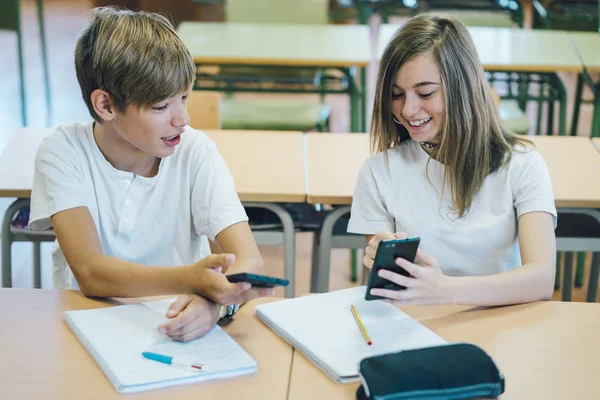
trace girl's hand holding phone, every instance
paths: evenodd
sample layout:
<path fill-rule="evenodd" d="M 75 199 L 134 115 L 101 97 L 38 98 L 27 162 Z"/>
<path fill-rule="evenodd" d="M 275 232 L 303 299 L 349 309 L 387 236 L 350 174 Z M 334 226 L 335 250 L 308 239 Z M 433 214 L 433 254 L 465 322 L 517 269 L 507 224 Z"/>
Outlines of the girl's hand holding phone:
<path fill-rule="evenodd" d="M 385 297 L 388 300 L 384 300 L 396 305 L 407 304 L 419 304 L 423 305 L 444 304 L 452 303 L 452 283 L 455 278 L 444 275 L 439 267 L 437 260 L 422 250 L 418 249 L 414 264 L 402 258 L 396 258 L 396 264 L 406 270 L 410 274 L 410 278 L 387 270 L 379 270 L 379 276 L 397 284 L 407 288 L 403 290 L 371 289 L 370 294 L 377 296 Z"/>
<path fill-rule="evenodd" d="M 405 232 L 392 233 L 385 231 L 380 231 L 369 241 L 364 253 L 363 262 L 367 268 L 372 269 L 375 257 L 379 244 L 382 240 L 395 239 L 403 239 L 408 237 Z"/>

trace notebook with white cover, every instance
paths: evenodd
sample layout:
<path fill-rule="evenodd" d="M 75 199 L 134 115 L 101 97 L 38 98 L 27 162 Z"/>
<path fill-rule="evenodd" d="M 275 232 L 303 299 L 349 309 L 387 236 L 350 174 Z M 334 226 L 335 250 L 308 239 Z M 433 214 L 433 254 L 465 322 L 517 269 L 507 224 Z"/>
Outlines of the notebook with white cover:
<path fill-rule="evenodd" d="M 366 286 L 257 305 L 256 316 L 269 326 L 333 379 L 338 382 L 350 382 L 359 380 L 359 362 L 364 358 L 398 351 L 432 346 L 446 343 L 443 339 L 392 305 L 381 301 L 364 301 Z M 351 305 L 355 305 L 373 344 L 367 345 L 351 312 Z"/>
<path fill-rule="evenodd" d="M 64 319 L 119 393 L 130 393 L 169 386 L 252 373 L 257 370 L 257 364 L 227 333 L 217 326 L 203 338 L 184 343 L 175 341 L 157 332 L 157 327 L 166 321 L 165 313 L 174 299 L 162 300 L 97 309 L 64 312 Z M 203 364 L 206 368 L 206 372 L 198 372 L 190 371 L 147 359 L 141 355 L 145 351 L 186 358 Z"/>

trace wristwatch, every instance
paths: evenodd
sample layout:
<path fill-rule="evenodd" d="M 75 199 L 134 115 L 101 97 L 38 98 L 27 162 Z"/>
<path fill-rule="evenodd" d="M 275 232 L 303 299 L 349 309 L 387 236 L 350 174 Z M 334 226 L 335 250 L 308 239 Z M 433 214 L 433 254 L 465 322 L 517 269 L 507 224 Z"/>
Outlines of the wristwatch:
<path fill-rule="evenodd" d="M 239 304 L 231 304 L 233 305 L 223 306 L 225 305 L 220 305 L 219 312 L 219 318 L 222 320 L 232 320 L 235 313 L 239 310 L 240 306 Z"/>

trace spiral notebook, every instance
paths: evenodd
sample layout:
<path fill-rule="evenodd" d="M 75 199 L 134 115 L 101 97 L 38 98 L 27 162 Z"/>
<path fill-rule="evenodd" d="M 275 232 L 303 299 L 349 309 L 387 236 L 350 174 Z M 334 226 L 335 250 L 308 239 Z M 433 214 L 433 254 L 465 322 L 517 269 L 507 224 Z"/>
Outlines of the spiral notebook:
<path fill-rule="evenodd" d="M 80 341 L 91 355 L 118 392 L 123 393 L 131 393 L 170 386 L 253 373 L 258 368 L 255 360 L 224 331 L 218 326 L 202 338 L 184 343 L 175 341 L 164 335 L 157 332 L 157 326 L 166 321 L 165 314 L 173 299 L 162 300 L 97 309 L 64 312 L 64 319 Z M 142 357 L 144 351 L 186 358 L 203 364 L 206 368 L 206 372 L 194 372 L 153 361 Z"/>
<path fill-rule="evenodd" d="M 364 301 L 366 286 L 258 305 L 256 309 L 256 316 L 308 358 L 312 362 L 338 383 L 359 381 L 359 363 L 363 358 L 404 350 L 434 346 L 446 343 L 442 338 L 394 306 L 381 301 Z M 355 306 L 373 344 L 367 345 L 350 309 L 351 304 Z"/>

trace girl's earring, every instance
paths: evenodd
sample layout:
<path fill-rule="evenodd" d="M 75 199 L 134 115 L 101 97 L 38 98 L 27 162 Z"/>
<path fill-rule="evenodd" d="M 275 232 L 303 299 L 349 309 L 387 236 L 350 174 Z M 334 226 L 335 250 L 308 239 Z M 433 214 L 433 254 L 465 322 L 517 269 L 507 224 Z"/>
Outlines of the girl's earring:
<path fill-rule="evenodd" d="M 394 115 L 393 120 L 396 124 L 401 125 L 401 122 L 397 120 L 395 116 Z"/>

